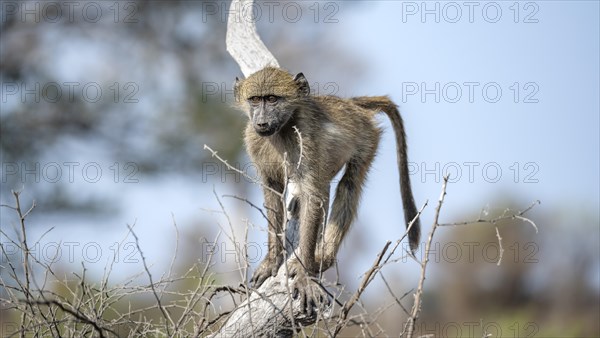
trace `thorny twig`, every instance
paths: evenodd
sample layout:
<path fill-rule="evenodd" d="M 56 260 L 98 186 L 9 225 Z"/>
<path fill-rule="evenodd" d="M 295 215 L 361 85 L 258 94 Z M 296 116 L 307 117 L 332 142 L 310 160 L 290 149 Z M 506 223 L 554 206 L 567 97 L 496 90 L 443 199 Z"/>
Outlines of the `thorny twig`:
<path fill-rule="evenodd" d="M 423 291 L 424 283 L 426 276 L 426 268 L 429 261 L 429 254 L 435 231 L 439 225 L 439 215 L 446 193 L 447 182 L 449 177 L 445 176 L 443 181 L 442 190 L 435 213 L 433 226 L 429 234 L 425 249 L 424 260 L 421 264 L 421 273 L 417 289 L 414 296 L 414 301 L 410 316 L 406 324 L 406 335 L 408 338 L 412 338 L 416 320 L 417 320 L 421 310 L 421 298 Z"/>

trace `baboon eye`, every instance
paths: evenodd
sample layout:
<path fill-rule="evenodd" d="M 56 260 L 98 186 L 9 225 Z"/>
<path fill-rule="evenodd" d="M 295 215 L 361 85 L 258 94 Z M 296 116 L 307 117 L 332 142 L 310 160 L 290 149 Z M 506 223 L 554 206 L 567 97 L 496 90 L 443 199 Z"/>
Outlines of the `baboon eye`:
<path fill-rule="evenodd" d="M 255 105 L 260 103 L 262 100 L 262 98 L 258 96 L 252 96 L 254 97 L 250 97 L 248 100 L 251 104 L 255 104 Z"/>
<path fill-rule="evenodd" d="M 266 97 L 266 100 L 270 103 L 274 103 L 278 101 L 278 97 L 273 95 L 270 95 Z"/>

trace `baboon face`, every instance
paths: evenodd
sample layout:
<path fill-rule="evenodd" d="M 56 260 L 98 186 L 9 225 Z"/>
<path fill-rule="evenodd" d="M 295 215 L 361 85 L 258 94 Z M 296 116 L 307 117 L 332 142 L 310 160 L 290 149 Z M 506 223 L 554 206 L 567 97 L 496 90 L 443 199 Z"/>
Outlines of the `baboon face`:
<path fill-rule="evenodd" d="M 302 98 L 308 96 L 310 91 L 308 83 L 302 72 L 293 77 L 287 72 L 277 68 L 267 67 L 253 74 L 246 79 L 241 81 L 236 78 L 236 82 L 234 88 L 234 92 L 236 100 L 248 114 L 254 129 L 260 136 L 270 136 L 278 132 L 288 122 L 295 112 Z"/>

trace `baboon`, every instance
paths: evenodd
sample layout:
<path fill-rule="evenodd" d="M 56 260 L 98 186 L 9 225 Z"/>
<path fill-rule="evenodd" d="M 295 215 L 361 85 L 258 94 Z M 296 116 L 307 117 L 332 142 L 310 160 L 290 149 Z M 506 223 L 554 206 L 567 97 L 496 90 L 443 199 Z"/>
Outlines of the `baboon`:
<path fill-rule="evenodd" d="M 286 177 L 295 184 L 296 193 L 289 208 L 299 218 L 300 238 L 296 253 L 288 262 L 288 269 L 293 280 L 294 294 L 303 298 L 304 305 L 315 301 L 303 291 L 307 277 L 328 269 L 333 264 L 340 245 L 356 215 L 362 188 L 378 147 L 382 131 L 378 126 L 375 117 L 376 113 L 383 112 L 390 118 L 396 137 L 398 170 L 406 225 L 416 217 L 417 211 L 412 193 L 408 171 L 406 138 L 402 119 L 396 106 L 389 98 L 384 96 L 343 99 L 335 96 L 311 96 L 309 84 L 301 72 L 294 77 L 289 73 L 278 68 L 267 67 L 242 80 L 236 78 L 234 93 L 238 107 L 248 114 L 249 120 L 245 132 L 245 143 L 251 159 L 257 167 L 264 186 L 264 196 L 269 226 L 268 241 L 268 253 L 251 278 L 257 288 L 270 276 L 275 276 L 284 259 L 282 233 L 284 208 L 282 199 L 272 191 L 283 193 Z M 331 180 L 345 165 L 345 171 L 337 187 L 329 219 L 322 233 L 323 221 L 329 206 L 329 188 Z M 420 221 L 416 220 L 409 232 L 409 242 L 412 252 L 418 247 L 420 232 Z M 284 153 L 289 164 L 284 167 Z"/>

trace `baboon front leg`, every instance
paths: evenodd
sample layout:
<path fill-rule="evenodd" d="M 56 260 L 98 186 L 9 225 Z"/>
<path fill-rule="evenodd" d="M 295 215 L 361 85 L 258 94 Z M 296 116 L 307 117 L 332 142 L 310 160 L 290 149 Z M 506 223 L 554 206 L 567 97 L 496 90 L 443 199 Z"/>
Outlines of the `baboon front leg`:
<path fill-rule="evenodd" d="M 267 209 L 268 227 L 268 252 L 263 260 L 254 273 L 251 281 L 255 287 L 259 287 L 268 277 L 276 275 L 279 267 L 283 261 L 283 245 L 282 232 L 283 212 L 285 212 L 281 198 L 268 188 L 263 188 L 265 203 L 265 208 Z M 265 183 L 268 187 L 276 191 L 283 191 L 283 183 L 272 179 L 267 179 Z"/>
<path fill-rule="evenodd" d="M 289 276 L 294 278 L 292 285 L 293 294 L 294 298 L 299 298 L 302 307 L 309 314 L 313 312 L 316 305 L 328 298 L 320 292 L 313 293 L 316 289 L 311 286 L 311 279 L 318 271 L 318 265 L 315 259 L 315 249 L 320 230 L 323 225 L 323 220 L 325 219 L 328 202 L 328 185 L 322 184 L 317 187 L 304 183 L 299 197 L 300 237 L 298 246 L 287 265 Z"/>
<path fill-rule="evenodd" d="M 317 264 L 320 264 L 323 272 L 331 267 L 335 261 L 338 250 L 341 243 L 356 215 L 359 202 L 366 176 L 372 162 L 374 155 L 370 155 L 365 158 L 352 158 L 346 165 L 345 172 L 337 187 L 335 197 L 333 203 L 330 217 L 325 229 L 325 233 L 323 237 L 322 242 L 317 245 L 316 254 Z"/>
<path fill-rule="evenodd" d="M 300 222 L 299 231 L 299 242 L 294 254 L 293 253 L 291 262 L 295 264 L 296 260 L 299 264 L 290 272 L 294 273 L 298 270 L 304 270 L 310 274 L 316 273 L 318 269 L 315 258 L 315 247 L 326 216 L 329 197 L 329 191 L 327 187 L 318 189 L 309 187 L 309 188 L 301 191 L 300 195 L 296 196 L 299 205 L 296 210 Z"/>

